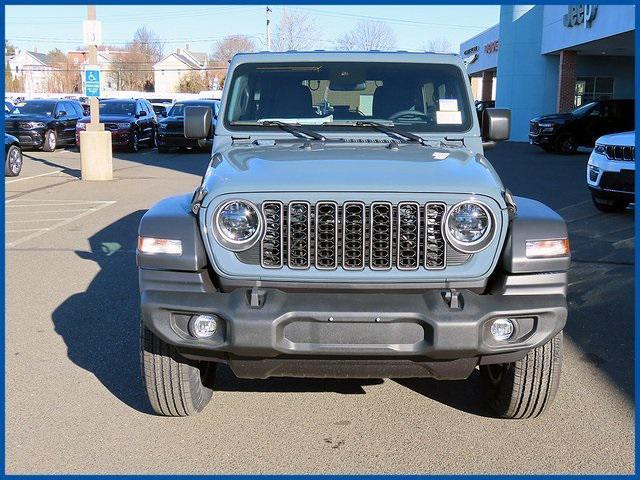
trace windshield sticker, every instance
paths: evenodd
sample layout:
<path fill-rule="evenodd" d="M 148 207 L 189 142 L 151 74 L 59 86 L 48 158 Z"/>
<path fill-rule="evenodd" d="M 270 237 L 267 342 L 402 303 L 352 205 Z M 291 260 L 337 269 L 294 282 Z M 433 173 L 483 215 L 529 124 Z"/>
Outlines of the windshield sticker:
<path fill-rule="evenodd" d="M 433 154 L 433 158 L 437 160 L 442 160 L 446 159 L 449 155 L 449 153 L 445 152 L 434 152 Z"/>
<path fill-rule="evenodd" d="M 436 120 L 437 124 L 460 125 L 462 124 L 462 117 L 460 111 L 442 111 L 438 110 L 440 111 L 436 111 Z"/>
<path fill-rule="evenodd" d="M 453 112 L 459 111 L 457 99 L 440 99 L 439 102 L 439 107 L 440 111 Z"/>

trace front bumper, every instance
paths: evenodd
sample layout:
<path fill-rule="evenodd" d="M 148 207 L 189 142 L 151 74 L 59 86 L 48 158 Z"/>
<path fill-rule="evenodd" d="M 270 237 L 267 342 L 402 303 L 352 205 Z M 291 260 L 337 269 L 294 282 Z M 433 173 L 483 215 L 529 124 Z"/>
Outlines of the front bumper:
<path fill-rule="evenodd" d="M 182 132 L 174 133 L 164 133 L 158 132 L 157 141 L 157 145 L 163 147 L 199 147 L 198 140 L 190 139 L 186 138 Z M 212 144 L 211 140 L 207 139 L 207 146 L 211 146 Z"/>
<path fill-rule="evenodd" d="M 529 134 L 529 143 L 533 145 L 544 145 L 553 144 L 555 140 L 554 134 L 545 134 L 541 133 L 539 134 Z"/>
<path fill-rule="evenodd" d="M 6 133 L 15 136 L 19 140 L 21 147 L 31 147 L 38 148 L 43 146 L 44 142 L 45 129 L 38 129 L 36 130 L 20 130 L 6 131 Z"/>
<path fill-rule="evenodd" d="M 610 160 L 605 155 L 597 153 L 593 151 L 590 156 L 587 167 L 586 174 L 587 184 L 593 195 L 599 198 L 621 200 L 633 202 L 635 195 L 635 161 Z"/>
<path fill-rule="evenodd" d="M 500 363 L 519 358 L 529 350 L 547 342 L 563 328 L 567 318 L 566 295 L 566 273 L 528 276 L 535 285 L 535 277 L 546 277 L 541 281 L 554 283 L 539 290 L 529 288 L 521 280 L 493 295 L 481 295 L 468 290 L 460 290 L 460 308 L 452 308 L 441 290 L 427 290 L 417 293 L 293 293 L 275 289 L 239 288 L 229 293 L 217 292 L 208 281 L 207 273 L 168 272 L 140 269 L 141 311 L 144 324 L 165 342 L 175 346 L 185 356 L 228 363 L 237 375 L 258 378 L 273 376 L 434 376 L 440 378 L 466 378 L 478 363 Z M 188 323 L 191 315 L 212 314 L 220 319 L 216 334 L 210 339 L 196 339 L 189 334 Z M 511 339 L 499 343 L 491 337 L 489 329 L 492 319 L 505 317 L 517 319 L 517 327 Z M 454 372 L 437 370 L 437 365 L 461 367 Z"/>

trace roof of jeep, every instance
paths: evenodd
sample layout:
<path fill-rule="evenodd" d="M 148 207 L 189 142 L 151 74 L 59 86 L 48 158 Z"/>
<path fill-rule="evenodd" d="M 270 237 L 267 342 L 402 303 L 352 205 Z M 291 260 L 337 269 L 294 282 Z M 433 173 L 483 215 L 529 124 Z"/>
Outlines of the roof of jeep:
<path fill-rule="evenodd" d="M 294 51 L 278 52 L 266 51 L 251 53 L 238 53 L 233 56 L 230 63 L 234 65 L 245 63 L 266 63 L 287 61 L 308 62 L 348 61 L 377 62 L 422 63 L 454 64 L 460 66 L 464 65 L 459 55 L 454 53 L 448 54 L 428 52 L 386 51 L 336 51 L 316 50 L 314 51 Z"/>

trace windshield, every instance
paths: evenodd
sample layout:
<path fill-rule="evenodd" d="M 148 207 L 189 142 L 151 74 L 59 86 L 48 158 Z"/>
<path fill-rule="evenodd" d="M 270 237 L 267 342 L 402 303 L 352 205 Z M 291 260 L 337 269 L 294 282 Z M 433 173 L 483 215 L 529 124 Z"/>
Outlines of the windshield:
<path fill-rule="evenodd" d="M 588 113 L 593 109 L 596 104 L 596 102 L 590 102 L 577 108 L 572 111 L 571 114 L 578 117 L 582 116 Z"/>
<path fill-rule="evenodd" d="M 450 64 L 337 62 L 309 63 L 244 64 L 235 69 L 230 86 L 225 117 L 226 127 L 233 129 L 254 127 L 261 122 L 272 120 L 310 125 L 320 129 L 334 129 L 365 121 L 375 121 L 398 125 L 404 130 L 422 132 L 466 132 L 472 124 L 465 79 L 460 68 Z"/>
<path fill-rule="evenodd" d="M 169 116 L 175 117 L 180 116 L 184 116 L 184 108 L 191 106 L 202 106 L 212 108 L 212 113 L 214 116 L 217 115 L 217 109 L 215 104 L 207 102 L 201 103 L 178 103 L 174 104 L 169 113 Z"/>
<path fill-rule="evenodd" d="M 99 106 L 101 115 L 105 114 L 108 115 L 122 115 L 133 116 L 135 113 L 135 102 L 101 102 Z"/>
<path fill-rule="evenodd" d="M 50 101 L 30 101 L 26 102 L 17 103 L 10 113 L 13 114 L 34 114 L 39 115 L 52 116 L 54 111 L 55 103 Z"/>

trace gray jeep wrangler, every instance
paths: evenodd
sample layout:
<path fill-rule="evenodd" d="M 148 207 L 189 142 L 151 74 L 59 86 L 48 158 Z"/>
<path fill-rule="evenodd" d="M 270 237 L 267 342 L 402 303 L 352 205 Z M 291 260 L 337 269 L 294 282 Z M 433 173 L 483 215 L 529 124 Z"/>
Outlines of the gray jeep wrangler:
<path fill-rule="evenodd" d="M 562 353 L 562 332 L 567 316 L 567 272 L 570 262 L 566 223 L 558 214 L 535 200 L 512 196 L 483 154 L 483 149 L 509 136 L 510 111 L 488 108 L 480 128 L 463 62 L 456 56 L 418 53 L 320 52 L 237 54 L 230 63 L 215 131 L 211 161 L 195 193 L 165 199 L 151 208 L 140 222 L 137 258 L 141 299 L 141 357 L 144 382 L 152 408 L 161 415 L 184 416 L 201 411 L 213 396 L 216 365 L 224 362 L 239 378 L 298 377 L 367 378 L 430 377 L 440 379 L 466 379 L 478 369 L 487 403 L 502 418 L 536 417 L 549 406 L 558 388 Z M 206 140 L 212 126 L 210 109 L 190 106 L 185 113 L 185 137 Z"/>

